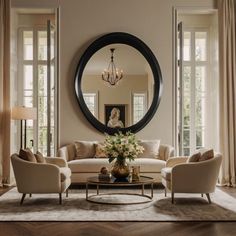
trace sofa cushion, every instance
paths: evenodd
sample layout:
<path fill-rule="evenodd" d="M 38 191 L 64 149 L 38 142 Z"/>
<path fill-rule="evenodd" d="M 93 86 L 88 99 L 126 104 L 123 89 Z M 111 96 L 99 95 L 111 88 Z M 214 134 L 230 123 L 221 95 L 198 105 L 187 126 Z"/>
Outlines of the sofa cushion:
<path fill-rule="evenodd" d="M 21 158 L 24 160 L 31 162 L 32 162 L 36 163 L 37 161 L 34 155 L 30 149 L 28 148 L 24 149 L 20 149 L 19 156 Z"/>
<path fill-rule="evenodd" d="M 95 142 L 91 141 L 75 141 L 76 153 L 76 155 L 75 159 L 90 158 L 94 157 L 95 153 Z"/>
<path fill-rule="evenodd" d="M 214 153 L 213 149 L 208 149 L 210 150 L 207 150 L 202 153 L 200 158 L 199 159 L 199 163 L 201 161 L 205 161 L 210 159 L 214 157 Z"/>
<path fill-rule="evenodd" d="M 107 158 L 107 156 L 104 150 L 104 144 L 102 143 L 96 143 L 95 146 L 95 153 L 94 157 L 97 158 Z"/>
<path fill-rule="evenodd" d="M 161 170 L 161 174 L 163 178 L 169 181 L 171 181 L 171 175 L 172 167 L 166 167 Z"/>
<path fill-rule="evenodd" d="M 46 163 L 46 161 L 43 155 L 42 156 L 42 152 L 41 154 L 38 150 L 35 155 L 34 153 L 36 159 L 38 163 Z"/>
<path fill-rule="evenodd" d="M 139 143 L 144 149 L 143 153 L 139 154 L 138 157 L 139 158 L 157 158 L 159 153 L 159 150 L 160 140 L 141 140 Z"/>
<path fill-rule="evenodd" d="M 134 165 L 139 165 L 140 167 L 140 172 L 154 173 L 156 172 L 161 173 L 161 169 L 165 167 L 166 162 L 162 160 L 150 158 L 138 158 L 133 161 L 129 162 L 128 162 L 130 166 Z"/>
<path fill-rule="evenodd" d="M 71 174 L 71 169 L 67 167 L 63 167 L 59 168 L 60 170 L 61 182 L 63 182 L 68 178 L 70 178 Z"/>
<path fill-rule="evenodd" d="M 91 158 L 89 159 L 81 159 L 73 160 L 68 162 L 68 165 L 72 172 L 82 172 L 80 173 L 92 172 L 96 173 L 100 172 L 100 171 L 102 167 L 107 167 L 110 171 L 111 163 L 109 163 L 107 158 Z"/>
<path fill-rule="evenodd" d="M 77 172 L 84 173 L 99 173 L 102 167 L 107 167 L 110 171 L 113 163 L 109 163 L 107 158 L 94 158 L 92 159 L 81 159 L 73 160 L 68 162 L 68 165 L 73 173 L 79 173 Z M 162 168 L 164 168 L 166 162 L 161 160 L 149 158 L 138 158 L 133 161 L 127 162 L 130 166 L 135 166 L 139 165 L 140 167 L 140 171 L 143 172 L 149 173 L 158 172 L 160 173 Z"/>
<path fill-rule="evenodd" d="M 195 153 L 192 155 L 187 159 L 187 163 L 192 162 L 198 162 L 201 157 L 201 153 L 200 152 L 196 152 L 198 153 Z"/>

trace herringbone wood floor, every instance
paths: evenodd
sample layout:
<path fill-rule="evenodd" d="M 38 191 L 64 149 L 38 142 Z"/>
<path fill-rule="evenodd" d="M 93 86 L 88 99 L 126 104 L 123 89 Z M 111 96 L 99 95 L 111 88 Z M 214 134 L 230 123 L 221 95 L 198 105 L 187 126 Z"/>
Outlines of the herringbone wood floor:
<path fill-rule="evenodd" d="M 59 236 L 101 236 L 143 236 L 141 235 L 150 236 L 170 236 L 174 235 L 179 236 L 191 235 L 204 236 L 231 236 L 236 235 L 236 222 L 177 222 L 150 222 L 146 223 L 140 222 L 73 222 L 0 222 L 0 236 L 44 236 L 48 235 Z M 224 188 L 224 190 L 236 198 L 236 189 L 228 188 Z M 8 188 L 0 189 L 0 196 L 10 189 Z"/>
<path fill-rule="evenodd" d="M 231 236 L 236 235 L 236 222 L 218 223 L 201 222 L 197 223 L 192 222 L 188 223 L 180 222 L 182 223 L 169 223 L 167 222 L 163 223 L 155 222 L 151 223 L 131 222 L 126 223 L 110 222 L 66 222 L 13 222 L 2 223 L 0 225 L 0 236 L 44 236 L 48 235 L 59 236 L 86 236 L 139 236 L 143 235 L 148 236 L 170 236 L 174 235 L 179 236 L 195 235 L 200 236 Z"/>

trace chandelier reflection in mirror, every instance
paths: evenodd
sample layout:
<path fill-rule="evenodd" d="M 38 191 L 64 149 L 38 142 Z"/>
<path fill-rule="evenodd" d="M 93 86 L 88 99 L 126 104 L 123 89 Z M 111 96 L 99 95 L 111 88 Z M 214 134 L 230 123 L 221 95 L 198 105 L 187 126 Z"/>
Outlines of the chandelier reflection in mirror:
<path fill-rule="evenodd" d="M 118 70 L 120 69 L 116 68 L 114 61 L 114 54 L 115 48 L 112 48 L 110 49 L 111 53 L 111 60 L 109 64 L 108 69 L 105 69 L 102 73 L 102 79 L 106 82 L 107 82 L 112 86 L 116 85 L 123 77 L 123 70 Z"/>

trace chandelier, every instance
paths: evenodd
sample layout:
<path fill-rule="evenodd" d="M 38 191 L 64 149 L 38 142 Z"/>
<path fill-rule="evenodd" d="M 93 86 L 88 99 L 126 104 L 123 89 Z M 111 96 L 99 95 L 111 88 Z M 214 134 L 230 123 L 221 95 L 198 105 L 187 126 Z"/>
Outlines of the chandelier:
<path fill-rule="evenodd" d="M 112 86 L 116 85 L 118 81 L 122 79 L 123 75 L 123 71 L 116 68 L 114 61 L 114 54 L 115 48 L 112 48 L 110 49 L 111 53 L 111 60 L 108 66 L 108 69 L 105 69 L 102 73 L 102 79 L 106 82 L 107 82 Z"/>

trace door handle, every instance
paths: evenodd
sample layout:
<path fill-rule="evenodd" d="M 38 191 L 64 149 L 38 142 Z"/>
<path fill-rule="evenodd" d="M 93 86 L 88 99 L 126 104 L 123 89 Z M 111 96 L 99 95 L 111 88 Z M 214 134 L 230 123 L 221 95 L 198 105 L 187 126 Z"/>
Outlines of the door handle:
<path fill-rule="evenodd" d="M 34 140 L 32 139 L 30 141 L 33 148 L 34 144 Z"/>

